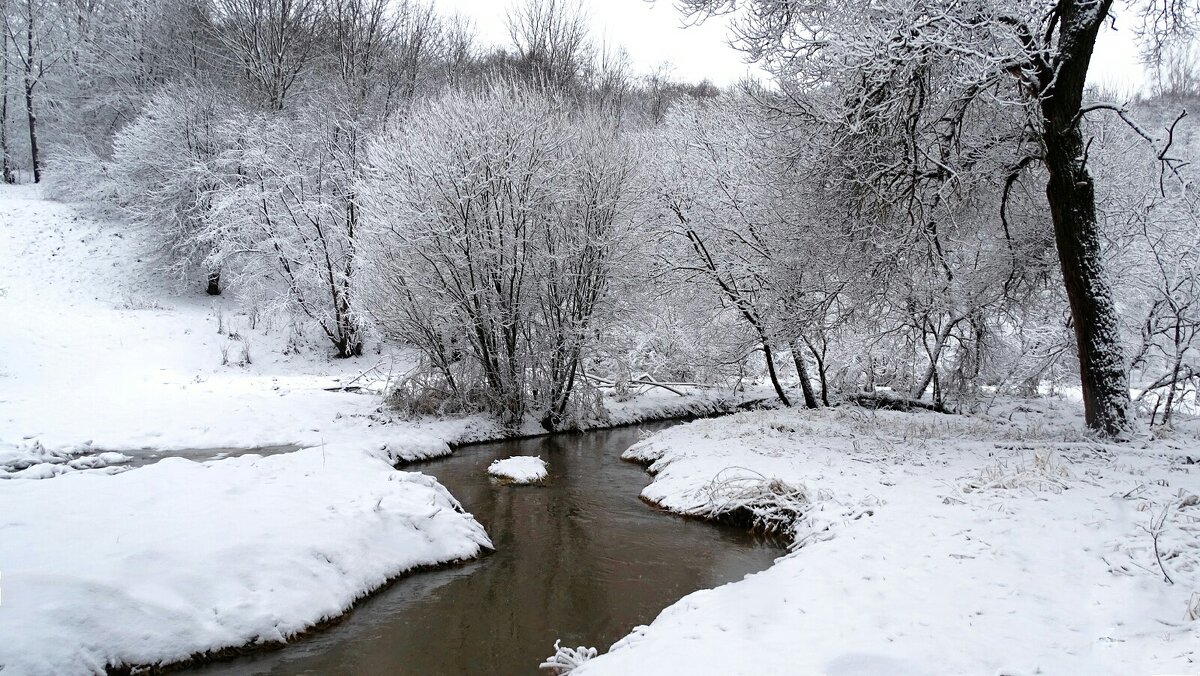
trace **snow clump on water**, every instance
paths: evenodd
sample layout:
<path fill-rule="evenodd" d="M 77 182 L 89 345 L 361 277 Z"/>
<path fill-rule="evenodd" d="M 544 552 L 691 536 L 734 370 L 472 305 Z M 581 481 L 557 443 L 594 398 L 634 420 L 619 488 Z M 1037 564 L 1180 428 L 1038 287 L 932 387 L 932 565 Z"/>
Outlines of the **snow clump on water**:
<path fill-rule="evenodd" d="M 540 483 L 548 477 L 548 468 L 547 463 L 537 456 L 517 456 L 495 461 L 488 467 L 488 473 L 493 476 L 517 484 L 523 484 Z"/>

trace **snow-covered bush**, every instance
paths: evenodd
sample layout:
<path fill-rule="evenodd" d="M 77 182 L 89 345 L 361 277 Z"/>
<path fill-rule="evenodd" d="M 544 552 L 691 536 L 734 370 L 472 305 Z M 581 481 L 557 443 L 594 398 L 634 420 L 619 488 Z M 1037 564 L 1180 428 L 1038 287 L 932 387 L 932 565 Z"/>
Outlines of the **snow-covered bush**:
<path fill-rule="evenodd" d="M 481 91 L 452 91 L 415 109 L 408 121 L 370 145 L 370 169 L 361 185 L 363 217 L 371 232 L 367 252 L 372 267 L 368 285 L 372 317 L 385 335 L 417 346 L 444 390 L 466 409 L 480 404 L 508 425 L 516 425 L 527 412 L 537 413 L 548 430 L 566 426 L 588 400 L 582 384 L 588 349 L 604 329 L 596 323 L 608 301 L 609 279 L 629 243 L 627 205 L 634 162 L 618 126 L 598 113 L 574 111 L 544 92 L 498 82 Z"/>
<path fill-rule="evenodd" d="M 109 174 L 115 186 L 113 197 L 122 213 L 133 223 L 151 231 L 163 250 L 167 263 L 185 277 L 201 270 L 210 294 L 220 293 L 220 269 L 206 267 L 213 248 L 213 202 L 225 183 L 220 163 L 221 156 L 234 142 L 224 134 L 223 121 L 232 108 L 230 102 L 215 89 L 195 86 L 169 86 L 154 95 L 135 120 L 114 137 Z"/>
<path fill-rule="evenodd" d="M 238 142 L 221 157 L 228 180 L 211 204 L 216 224 L 210 231 L 212 264 L 234 269 L 240 286 L 266 297 L 274 296 L 282 307 L 315 323 L 341 357 L 361 355 L 364 330 L 356 300 L 358 206 L 355 197 L 357 139 L 353 127 L 343 123 L 334 115 L 315 106 L 304 108 L 293 114 L 234 115 L 226 123 L 226 132 Z"/>

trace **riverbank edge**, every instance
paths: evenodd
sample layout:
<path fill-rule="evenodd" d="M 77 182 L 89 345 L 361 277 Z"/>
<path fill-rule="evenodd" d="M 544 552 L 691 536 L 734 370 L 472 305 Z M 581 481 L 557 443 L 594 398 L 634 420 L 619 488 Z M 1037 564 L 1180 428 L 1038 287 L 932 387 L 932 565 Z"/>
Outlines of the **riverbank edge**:
<path fill-rule="evenodd" d="M 413 567 L 401 571 L 374 588 L 365 591 L 338 614 L 327 617 L 280 641 L 252 641 L 241 645 L 196 652 L 183 659 L 159 664 L 108 665 L 105 671 L 106 676 L 176 673 L 188 669 L 285 648 L 341 623 L 364 601 L 408 577 L 422 573 L 443 570 L 481 559 L 493 553 L 494 549 L 481 547 L 475 556 Z M 476 430 L 467 431 L 461 438 L 444 440 L 451 453 L 466 447 L 504 441 L 514 441 L 559 435 L 574 435 L 633 426 L 648 423 L 675 421 L 685 422 L 728 415 L 769 405 L 769 398 L 748 398 L 718 396 L 704 399 L 681 402 L 677 405 L 645 408 L 609 421 L 580 428 L 551 432 L 531 433 L 518 431 L 509 433 L 472 435 Z M 419 469 L 419 464 L 438 460 L 446 455 L 398 460 L 392 465 L 398 469 Z M 652 507 L 665 511 L 671 511 L 651 503 Z"/>
<path fill-rule="evenodd" d="M 341 623 L 362 603 L 372 596 L 384 591 L 404 579 L 418 574 L 448 569 L 481 559 L 493 553 L 494 549 L 480 546 L 475 556 L 455 559 L 437 563 L 419 565 L 401 571 L 374 588 L 365 591 L 340 612 L 325 618 L 282 640 L 252 641 L 241 645 L 196 652 L 183 659 L 155 664 L 107 665 L 104 673 L 109 676 L 149 675 L 175 673 L 188 669 L 282 649 Z"/>
<path fill-rule="evenodd" d="M 461 436 L 445 440 L 452 452 L 468 447 L 499 442 L 516 441 L 554 436 L 569 436 L 636 426 L 641 424 L 677 421 L 683 423 L 735 414 L 744 411 L 771 408 L 773 403 L 769 397 L 756 397 L 751 398 L 717 397 L 700 401 L 684 402 L 680 405 L 646 409 L 633 414 L 568 429 L 552 431 L 502 430 L 497 433 L 474 436 L 469 432 Z M 407 467 L 427 461 L 436 460 L 442 455 L 400 461 L 396 468 Z"/>

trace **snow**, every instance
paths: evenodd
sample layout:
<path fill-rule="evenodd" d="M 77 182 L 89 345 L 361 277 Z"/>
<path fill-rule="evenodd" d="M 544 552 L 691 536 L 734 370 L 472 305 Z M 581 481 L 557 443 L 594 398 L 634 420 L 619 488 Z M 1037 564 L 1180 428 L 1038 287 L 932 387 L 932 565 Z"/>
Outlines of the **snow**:
<path fill-rule="evenodd" d="M 172 292 L 138 232 L 81 215 L 73 206 L 46 201 L 35 186 L 0 186 L 0 460 L 0 477 L 38 481 L 0 481 L 1 664 L 5 674 L 90 673 L 111 665 L 178 661 L 209 650 L 284 639 L 345 611 L 355 600 L 404 571 L 473 556 L 490 544 L 481 527 L 431 477 L 393 470 L 394 462 L 447 454 L 451 445 L 510 435 L 488 418 L 394 420 L 377 392 L 378 375 L 407 367 L 405 353 L 389 352 L 335 361 L 320 340 L 295 340 L 293 329 L 241 299 Z M 1089 440 L 1068 404 L 1001 404 L 991 417 L 840 409 L 760 411 L 673 427 L 631 448 L 626 457 L 649 464 L 654 477 L 642 497 L 673 511 L 708 518 L 727 516 L 780 525 L 796 549 L 769 569 L 740 582 L 690 595 L 574 673 L 1141 673 L 1194 671 L 1200 643 L 1200 560 L 1199 435 L 1181 422 L 1172 437 L 1116 446 Z M 627 401 L 606 397 L 607 420 L 586 421 L 584 427 L 729 411 L 753 396 L 690 389 L 684 397 L 655 388 Z M 234 455 L 256 448 L 280 450 L 203 462 L 186 459 Z M 500 461 L 521 466 L 544 462 L 532 457 Z M 516 433 L 543 433 L 532 419 Z"/>
<path fill-rule="evenodd" d="M 538 483 L 546 479 L 548 475 L 548 467 L 546 462 L 537 456 L 516 456 L 493 461 L 488 468 L 488 473 L 493 476 L 507 480 L 517 484 L 523 484 Z"/>
<path fill-rule="evenodd" d="M 402 354 L 336 362 L 314 343 L 284 356 L 288 328 L 245 313 L 237 298 L 172 294 L 140 232 L 80 215 L 74 207 L 45 200 L 36 186 L 0 187 L 0 424 L 0 476 L 44 481 L 0 481 L 0 559 L 4 596 L 0 622 L 0 665 L 6 674 L 102 673 L 106 665 L 172 662 L 209 650 L 282 640 L 345 611 L 355 600 L 406 570 L 473 557 L 491 544 L 481 526 L 431 477 L 393 470 L 394 460 L 449 453 L 447 441 L 485 427 L 478 419 L 390 423 L 378 394 L 334 391 L 377 363 L 402 363 Z M 260 446 L 291 449 L 310 447 L 267 457 L 252 454 L 203 463 L 175 456 L 121 472 L 167 452 L 203 458 Z M 222 365 L 221 349 L 251 351 L 251 364 Z"/>
<path fill-rule="evenodd" d="M 249 455 L 204 464 L 174 457 L 118 475 L 78 472 L 47 481 L 6 482 L 0 491 L 0 559 L 3 563 L 4 610 L 0 614 L 0 662 L 6 674 L 63 674 L 103 672 L 105 665 L 139 665 L 182 660 L 196 653 L 255 642 L 281 641 L 323 620 L 337 616 L 368 591 L 412 568 L 474 557 L 490 543 L 482 528 L 434 479 L 421 474 L 396 471 L 385 462 L 353 446 L 330 446 L 267 457 Z"/>
<path fill-rule="evenodd" d="M 70 461 L 114 451 L 135 458 L 170 451 L 199 455 L 198 450 L 356 442 L 398 462 L 450 454 L 450 444 L 489 440 L 509 434 L 483 416 L 394 421 L 371 386 L 359 392 L 332 391 L 347 385 L 372 384 L 360 375 L 399 372 L 409 365 L 409 355 L 394 351 L 345 360 L 330 359 L 328 346 L 318 336 L 285 354 L 292 330 L 279 316 L 256 316 L 244 298 L 203 296 L 159 272 L 155 253 L 138 230 L 83 215 L 75 206 L 46 200 L 37 186 L 0 186 L 0 351 L 7 356 L 0 363 L 0 477 L 18 474 L 26 478 L 56 476 L 80 467 Z M 710 414 L 732 410 L 740 399 L 700 389 L 683 397 L 658 389 L 623 402 L 607 397 L 610 418 L 584 426 L 625 424 L 673 415 Z M 528 435 L 545 433 L 532 418 L 519 432 Z M 108 454 L 105 462 L 85 461 L 90 468 L 122 461 Z M 249 349 L 252 363 L 240 365 L 242 349 Z M 222 365 L 222 350 L 232 363 Z"/>
<path fill-rule="evenodd" d="M 625 457 L 650 463 L 655 478 L 642 497 L 683 514 L 711 512 L 712 481 L 718 474 L 769 478 L 804 488 L 812 503 L 793 534 L 797 548 L 766 571 L 720 588 L 692 593 L 574 672 L 579 675 L 638 673 L 755 674 L 784 673 L 861 674 L 1003 673 L 1108 674 L 1193 672 L 1200 655 L 1200 625 L 1187 617 L 1200 585 L 1200 508 L 1190 496 L 1200 494 L 1200 476 L 1186 457 L 1200 446 L 1194 434 L 1136 445 L 1106 446 L 1087 440 L 1076 421 L 1056 421 L 1054 411 L 1021 412 L 1019 406 L 998 417 L 837 410 L 753 412 L 674 427 L 635 445 Z M 1154 552 L 1152 519 L 1166 513 L 1158 547 L 1174 585 L 1165 582 Z"/>

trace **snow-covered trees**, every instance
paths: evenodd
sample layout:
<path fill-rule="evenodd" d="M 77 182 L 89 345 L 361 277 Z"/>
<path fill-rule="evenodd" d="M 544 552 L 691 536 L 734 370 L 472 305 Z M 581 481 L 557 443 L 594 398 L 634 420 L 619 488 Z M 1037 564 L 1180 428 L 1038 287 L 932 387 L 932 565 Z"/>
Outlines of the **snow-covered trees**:
<path fill-rule="evenodd" d="M 667 117 L 654 152 L 657 168 L 653 181 L 657 231 L 667 235 L 661 250 L 667 266 L 689 285 L 709 286 L 718 300 L 743 322 L 753 337 L 754 348 L 762 351 L 769 379 L 782 403 L 790 405 L 775 364 L 781 350 L 789 348 L 787 341 L 780 344 L 782 330 L 780 282 L 775 259 L 794 249 L 788 230 L 799 231 L 802 217 L 788 179 L 780 180 L 782 166 L 778 155 L 772 153 L 772 134 L 746 102 L 732 99 L 705 106 L 693 102 L 678 106 Z M 803 374 L 800 378 L 806 405 L 817 406 L 808 381 L 802 353 L 797 351 L 796 364 Z"/>
<path fill-rule="evenodd" d="M 54 68 L 61 68 L 62 62 L 67 56 L 69 32 L 64 15 L 56 5 L 48 0 L 6 0 L 4 7 L 5 54 L 13 56 L 21 80 L 28 126 L 28 138 L 31 165 L 35 182 L 39 182 L 42 176 L 43 160 L 39 147 L 39 133 L 38 118 L 44 77 Z"/>
<path fill-rule="evenodd" d="M 1127 376 L 1143 411 L 1160 424 L 1193 395 L 1198 373 L 1194 227 L 1198 202 L 1182 155 L 1195 150 L 1188 124 L 1150 102 L 1092 103 L 1083 88 L 1092 44 L 1111 3 L 992 0 L 963 4 L 909 0 L 846 3 L 757 0 L 739 4 L 736 38 L 775 77 L 773 88 L 747 84 L 725 91 L 671 82 L 664 72 L 638 79 L 621 49 L 593 41 L 580 5 L 569 0 L 527 0 L 508 11 L 509 48 L 477 49 L 470 24 L 419 0 L 136 0 L 120 3 L 66 3 L 7 0 L 6 94 L 0 102 L 0 152 L 14 146 L 9 177 L 23 164 L 25 137 L 16 131 L 30 6 L 35 9 L 34 66 L 50 58 L 35 88 L 54 174 L 84 177 L 56 184 L 66 197 L 110 200 L 134 223 L 155 230 L 172 265 L 209 283 L 286 310 L 316 329 L 338 357 L 359 355 L 378 336 L 416 345 L 426 361 L 418 379 L 424 403 L 496 412 L 509 425 L 531 414 L 556 429 L 587 413 L 593 384 L 618 387 L 634 374 L 653 373 L 670 381 L 770 383 L 784 404 L 833 404 L 884 388 L 934 407 L 969 405 L 991 390 L 1036 391 L 1048 381 L 1082 380 L 1090 425 L 1109 435 L 1124 430 Z M 1196 90 L 1187 44 L 1150 40 L 1161 54 L 1159 98 L 1192 96 Z M 1148 35 L 1179 34 L 1192 9 L 1146 1 Z M 730 0 L 684 0 L 683 8 L 704 14 L 730 9 Z M 1143 113 L 1157 122 L 1129 127 Z"/>
<path fill-rule="evenodd" d="M 1129 398 L 1112 294 L 1103 271 L 1100 230 L 1095 213 L 1095 188 L 1088 169 L 1081 124 L 1085 82 L 1097 34 L 1109 16 L 1112 0 L 1065 0 L 1046 5 L 1002 0 L 961 4 L 907 0 L 796 3 L 785 0 L 755 0 L 746 6 L 736 32 L 743 46 L 773 71 L 785 93 L 782 103 L 796 118 L 829 126 L 840 149 L 854 157 L 861 177 L 857 182 L 880 202 L 908 209 L 911 226 L 933 241 L 934 255 L 941 256 L 942 203 L 966 175 L 994 170 L 997 159 L 1008 169 L 999 174 L 1008 185 L 1037 169 L 1045 170 L 1046 194 L 1075 335 L 1088 425 L 1103 433 L 1118 436 L 1126 431 Z M 1180 29 L 1193 9 L 1180 3 L 1151 3 L 1148 14 L 1158 34 Z M 722 12 L 735 4 L 726 0 L 689 0 L 681 4 L 696 13 Z"/>
<path fill-rule="evenodd" d="M 370 256 L 374 272 L 372 292 L 375 320 L 385 334 L 418 346 L 445 392 L 459 406 L 481 406 L 496 413 L 507 424 L 517 424 L 526 412 L 537 412 L 548 429 L 559 428 L 581 404 L 588 345 L 601 329 L 594 321 L 605 297 L 612 267 L 627 244 L 628 207 L 633 161 L 622 133 L 606 119 L 588 111 L 569 112 L 561 101 L 531 88 L 498 82 L 479 92 L 453 91 L 419 107 L 404 126 L 384 136 L 370 148 L 371 169 L 362 189 L 371 235 Z"/>
<path fill-rule="evenodd" d="M 216 36 L 224 49 L 223 53 L 233 60 L 232 70 L 242 73 L 250 88 L 265 107 L 274 110 L 282 110 L 286 99 L 302 72 L 317 55 L 317 24 L 322 4 L 316 0 L 213 0 L 213 20 Z"/>
<path fill-rule="evenodd" d="M 224 134 L 223 121 L 230 111 L 227 99 L 211 88 L 177 86 L 162 91 L 151 99 L 137 119 L 114 137 L 112 160 L 108 163 L 106 180 L 112 181 L 114 202 L 132 223 L 152 231 L 160 243 L 169 263 L 185 278 L 203 268 L 208 294 L 220 294 L 220 268 L 208 266 L 215 243 L 213 233 L 218 224 L 212 218 L 214 202 L 224 185 L 221 157 L 235 141 Z"/>
<path fill-rule="evenodd" d="M 221 158 L 226 182 L 215 199 L 209 236 L 212 246 L 211 264 L 239 271 L 239 281 L 244 286 L 255 284 L 282 290 L 281 303 L 313 321 L 341 358 L 360 355 L 363 348 L 362 324 L 355 297 L 354 277 L 357 273 L 357 237 L 358 215 L 354 184 L 358 176 L 353 147 L 356 142 L 353 132 L 315 110 L 306 115 L 284 118 L 265 115 L 235 117 L 226 122 L 230 136 L 236 135 L 236 144 Z"/>

